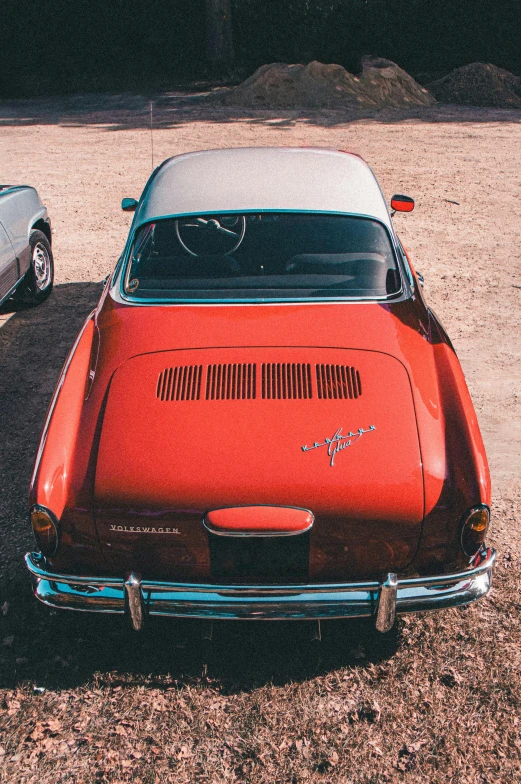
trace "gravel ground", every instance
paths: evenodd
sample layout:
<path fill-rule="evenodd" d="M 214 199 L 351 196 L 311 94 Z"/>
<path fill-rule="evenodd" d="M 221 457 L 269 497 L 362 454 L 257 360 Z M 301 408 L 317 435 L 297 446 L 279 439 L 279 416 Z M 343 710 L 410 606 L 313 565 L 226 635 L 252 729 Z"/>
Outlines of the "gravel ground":
<path fill-rule="evenodd" d="M 426 279 L 426 295 L 453 339 L 475 401 L 490 460 L 494 492 L 492 543 L 500 550 L 492 597 L 467 609 L 401 619 L 393 633 L 381 638 L 364 624 L 330 622 L 320 643 L 310 641 L 307 624 L 218 625 L 212 645 L 202 643 L 198 623 L 154 623 L 138 638 L 112 619 L 77 615 L 48 615 L 33 602 L 21 558 L 32 542 L 25 519 L 27 487 L 39 433 L 59 370 L 82 322 L 99 297 L 101 280 L 112 268 L 122 248 L 130 218 L 118 209 L 122 196 L 138 196 L 151 170 L 149 107 L 143 95 L 92 96 L 0 103 L 0 147 L 3 182 L 35 184 L 52 215 L 57 276 L 54 295 L 38 309 L 13 311 L 9 304 L 0 311 L 0 511 L 2 558 L 0 564 L 0 782 L 288 782 L 487 782 L 521 781 L 520 527 L 521 363 L 521 112 L 440 106 L 412 113 L 389 111 L 356 117 L 340 112 L 250 112 L 212 107 L 195 97 L 172 94 L 155 97 L 154 159 L 208 147 L 287 144 L 332 147 L 360 152 L 376 171 L 387 197 L 402 191 L 416 198 L 416 212 L 395 217 L 399 233 Z"/>

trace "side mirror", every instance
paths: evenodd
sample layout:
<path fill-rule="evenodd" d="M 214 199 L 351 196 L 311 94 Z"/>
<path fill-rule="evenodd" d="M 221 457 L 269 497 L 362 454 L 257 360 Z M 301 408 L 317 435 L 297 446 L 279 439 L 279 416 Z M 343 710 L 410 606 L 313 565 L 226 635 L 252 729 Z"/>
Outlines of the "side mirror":
<path fill-rule="evenodd" d="M 131 198 L 123 198 L 121 205 L 122 210 L 131 212 L 135 211 L 138 203 L 137 199 Z"/>
<path fill-rule="evenodd" d="M 413 199 L 407 196 L 403 195 L 394 195 L 391 200 L 391 207 L 394 211 L 405 212 L 412 212 L 414 208 L 415 204 Z"/>

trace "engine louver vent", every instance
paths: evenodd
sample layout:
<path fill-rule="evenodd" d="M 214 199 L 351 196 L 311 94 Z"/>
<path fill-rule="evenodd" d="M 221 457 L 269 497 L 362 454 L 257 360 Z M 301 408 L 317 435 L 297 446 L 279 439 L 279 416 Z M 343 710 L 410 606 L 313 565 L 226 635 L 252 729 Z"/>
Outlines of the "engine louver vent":
<path fill-rule="evenodd" d="M 202 375 L 202 365 L 190 366 L 167 368 L 160 373 L 157 384 L 156 397 L 163 401 L 199 400 Z"/>
<path fill-rule="evenodd" d="M 310 364 L 298 363 L 267 363 L 262 365 L 262 399 L 308 399 L 312 397 L 311 368 Z"/>
<path fill-rule="evenodd" d="M 207 369 L 206 394 L 206 400 L 219 400 L 252 399 L 256 398 L 256 365 L 248 363 L 242 364 L 225 364 L 209 365 Z"/>
<path fill-rule="evenodd" d="M 201 386 L 205 392 L 203 397 L 207 400 L 236 400 L 255 399 L 259 393 L 264 400 L 289 399 L 313 399 L 313 387 L 311 367 L 310 363 L 263 363 L 257 391 L 257 365 L 253 363 L 207 365 L 205 378 L 203 378 L 203 365 L 183 366 L 167 368 L 159 373 L 156 390 L 156 398 L 162 401 L 197 401 L 201 399 Z M 354 367 L 328 364 L 316 364 L 315 368 L 316 372 L 316 393 L 319 399 L 356 399 L 362 395 L 362 387 L 360 373 Z"/>
<path fill-rule="evenodd" d="M 337 399 L 358 398 L 362 393 L 362 388 L 360 374 L 355 368 L 348 366 L 321 364 L 316 364 L 316 374 L 318 397 L 321 399 Z"/>

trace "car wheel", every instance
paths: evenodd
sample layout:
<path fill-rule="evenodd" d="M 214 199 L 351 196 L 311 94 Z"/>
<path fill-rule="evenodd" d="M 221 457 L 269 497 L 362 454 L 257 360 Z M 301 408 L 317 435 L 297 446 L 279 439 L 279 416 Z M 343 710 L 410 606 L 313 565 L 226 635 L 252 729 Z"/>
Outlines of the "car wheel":
<path fill-rule="evenodd" d="M 31 253 L 31 261 L 30 266 L 18 288 L 16 295 L 17 300 L 24 304 L 31 305 L 37 305 L 44 301 L 51 293 L 53 287 L 54 273 L 54 265 L 53 256 L 50 244 L 44 233 L 38 230 L 33 230 L 29 238 Z"/>

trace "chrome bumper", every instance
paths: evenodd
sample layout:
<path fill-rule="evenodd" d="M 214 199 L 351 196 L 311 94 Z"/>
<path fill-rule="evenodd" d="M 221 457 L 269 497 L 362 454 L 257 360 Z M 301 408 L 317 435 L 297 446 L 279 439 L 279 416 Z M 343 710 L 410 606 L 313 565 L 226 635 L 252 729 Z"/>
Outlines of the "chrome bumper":
<path fill-rule="evenodd" d="M 326 619 L 374 616 L 377 630 L 384 632 L 392 627 L 397 613 L 439 609 L 467 604 L 486 595 L 490 589 L 496 554 L 490 547 L 481 553 L 479 562 L 471 569 L 457 574 L 399 580 L 395 574 L 389 574 L 384 582 L 367 582 L 339 584 L 239 586 L 187 584 L 142 580 L 138 574 L 132 572 L 126 579 L 111 577 L 83 577 L 50 573 L 41 554 L 27 553 L 25 563 L 32 576 L 35 596 L 43 603 L 54 608 L 109 613 L 128 613 L 134 629 L 140 629 L 147 615 L 219 619 L 253 619 L 276 620 Z"/>

